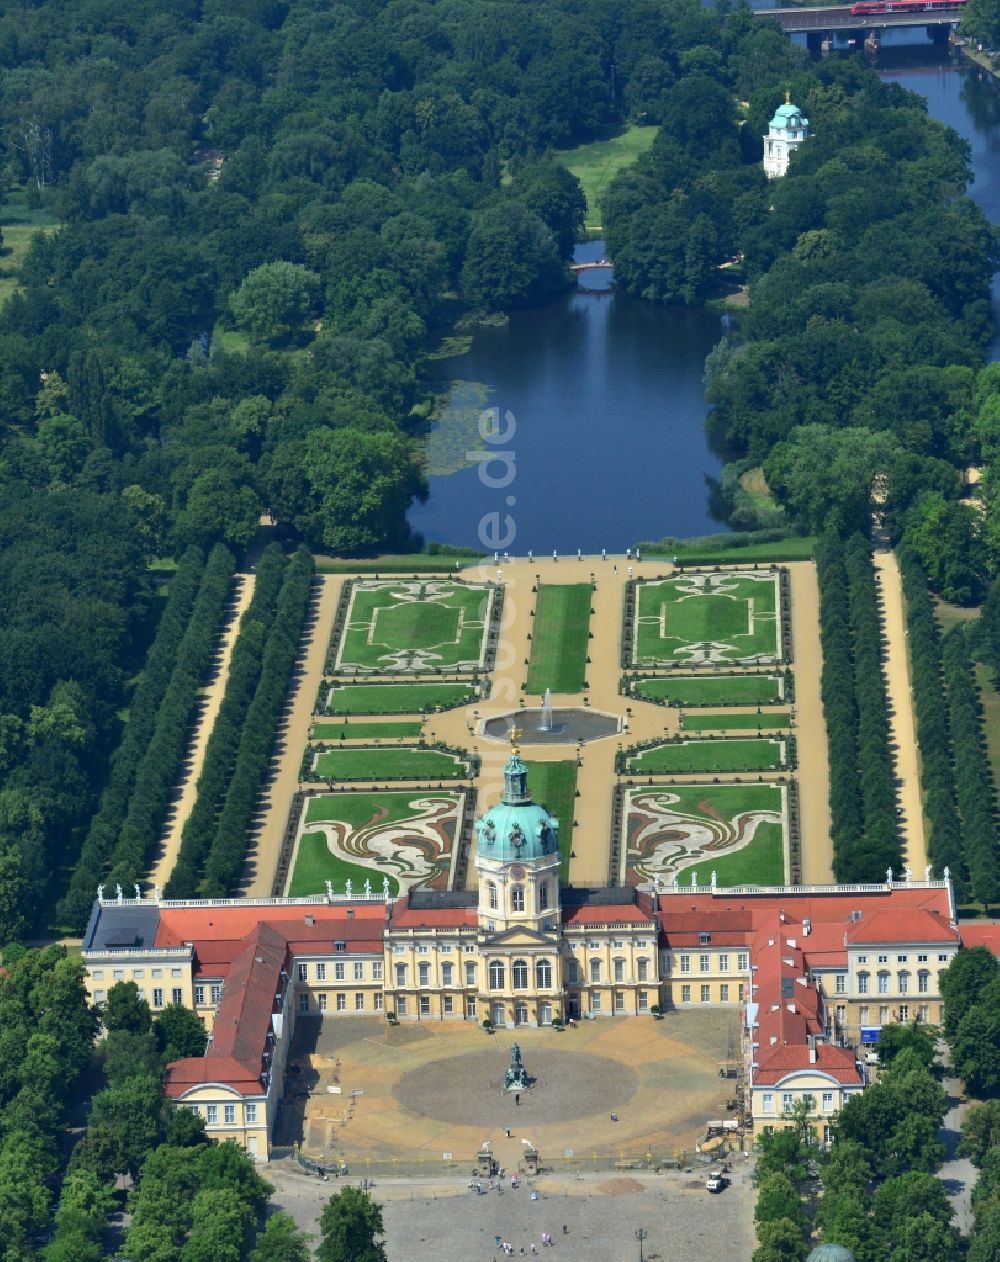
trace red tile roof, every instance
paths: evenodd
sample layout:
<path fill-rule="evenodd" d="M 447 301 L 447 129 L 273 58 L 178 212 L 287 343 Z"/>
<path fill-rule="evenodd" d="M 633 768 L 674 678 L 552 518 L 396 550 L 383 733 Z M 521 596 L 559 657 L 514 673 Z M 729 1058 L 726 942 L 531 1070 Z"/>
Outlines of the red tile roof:
<path fill-rule="evenodd" d="M 294 907 L 287 904 L 273 905 L 256 903 L 236 904 L 228 906 L 189 907 L 161 906 L 155 946 L 168 946 L 224 940 L 237 941 L 244 939 L 263 921 L 281 927 L 297 925 L 306 930 L 311 919 L 314 926 L 331 926 L 326 930 L 320 928 L 319 935 L 346 939 L 349 925 L 374 922 L 381 926 L 385 913 L 384 903 L 355 903 L 350 909 L 354 914 L 349 918 L 344 904 L 309 903 Z M 333 933 L 333 927 L 340 925 L 342 930 Z"/>
<path fill-rule="evenodd" d="M 449 928 L 474 927 L 479 923 L 477 909 L 468 907 L 440 908 L 429 909 L 425 908 L 413 909 L 403 903 L 394 907 L 390 924 L 393 929 Z"/>
<path fill-rule="evenodd" d="M 945 916 L 933 910 L 900 908 L 893 908 L 875 912 L 848 926 L 847 934 L 850 944 L 905 943 L 959 943 L 958 931 Z"/>
<path fill-rule="evenodd" d="M 855 1055 L 852 1049 L 820 1043 L 815 1048 L 815 1062 L 810 1062 L 810 1049 L 804 1042 L 800 1044 L 775 1047 L 765 1058 L 765 1049 L 760 1049 L 759 1067 L 754 1073 L 754 1085 L 761 1086 L 777 1085 L 790 1074 L 804 1070 L 824 1073 L 843 1085 L 860 1087 L 863 1083 L 863 1078 L 857 1066 Z"/>
<path fill-rule="evenodd" d="M 959 932 L 963 946 L 968 947 L 985 946 L 996 955 L 1000 955 L 1000 922 L 981 922 L 964 922 L 959 924 Z"/>
<path fill-rule="evenodd" d="M 171 1098 L 178 1098 L 195 1086 L 207 1083 L 222 1083 L 245 1095 L 251 1096 L 264 1094 L 264 1089 L 259 1079 L 240 1061 L 232 1057 L 206 1057 L 188 1058 L 167 1064 L 164 1092 Z"/>
<path fill-rule="evenodd" d="M 633 924 L 648 925 L 651 930 L 655 929 L 655 920 L 638 906 L 625 904 L 604 905 L 596 904 L 586 904 L 563 908 L 563 923 L 568 926 L 582 926 L 624 924 Z"/>

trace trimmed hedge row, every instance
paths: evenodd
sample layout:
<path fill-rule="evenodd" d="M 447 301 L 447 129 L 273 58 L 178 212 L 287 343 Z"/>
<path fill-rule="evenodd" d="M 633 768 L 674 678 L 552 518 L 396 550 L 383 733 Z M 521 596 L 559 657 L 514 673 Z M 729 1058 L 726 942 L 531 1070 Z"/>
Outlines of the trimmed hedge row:
<path fill-rule="evenodd" d="M 85 926 L 93 900 L 97 883 L 105 871 L 127 812 L 139 764 L 154 731 L 158 712 L 170 680 L 174 662 L 197 596 L 205 566 L 204 554 L 198 546 L 192 546 L 182 556 L 171 582 L 168 596 L 131 701 L 128 719 L 119 745 L 112 758 L 109 779 L 85 839 L 66 894 L 59 906 L 57 914 L 59 922 L 80 930 Z"/>
<path fill-rule="evenodd" d="M 214 548 L 207 563 L 189 621 L 177 652 L 175 664 L 149 740 L 136 771 L 134 789 L 111 859 L 110 883 L 129 887 L 146 874 L 164 823 L 177 772 L 193 725 L 199 689 L 208 674 L 229 595 L 235 562 L 229 550 L 221 546 Z"/>
<path fill-rule="evenodd" d="M 928 587 L 927 575 L 915 554 L 903 547 L 898 554 L 907 611 L 908 641 L 917 733 L 921 756 L 921 775 L 925 815 L 929 824 L 927 847 L 928 858 L 937 874 L 949 867 L 958 901 L 967 901 L 968 885 L 963 856 L 962 826 L 956 803 L 949 717 L 942 680 L 942 660 L 941 637 Z"/>
<path fill-rule="evenodd" d="M 834 851 L 834 871 L 838 882 L 884 881 L 886 868 L 900 869 L 902 858 L 897 825 L 885 686 L 881 660 L 882 642 L 877 585 L 869 543 L 858 534 L 846 542 L 834 535 L 825 535 L 817 544 L 817 563 L 821 600 L 821 637 L 823 656 L 821 691 L 829 745 L 831 828 Z"/>
<path fill-rule="evenodd" d="M 858 769 L 865 836 L 851 863 L 851 881 L 880 881 L 889 867 L 899 873 L 903 860 L 897 817 L 888 705 L 882 662 L 883 643 L 878 590 L 870 544 L 861 535 L 855 535 L 846 543 L 845 560 L 849 589 L 854 665 L 854 684 L 858 721 Z"/>
<path fill-rule="evenodd" d="M 196 896 L 200 876 L 215 834 L 218 818 L 228 791 L 246 718 L 260 679 L 267 637 L 274 621 L 286 568 L 286 559 L 279 544 L 272 544 L 265 549 L 257 566 L 253 597 L 242 619 L 238 635 L 232 651 L 222 704 L 207 743 L 194 805 L 182 831 L 179 854 L 165 888 L 169 898 L 190 898 Z"/>
<path fill-rule="evenodd" d="M 972 898 L 987 905 L 1000 901 L 1000 857 L 995 816 L 995 787 L 986 752 L 979 696 L 965 628 L 956 625 L 946 636 L 943 643 L 943 667 L 950 714 L 956 797 L 962 820 L 963 851 Z"/>
<path fill-rule="evenodd" d="M 833 868 L 838 881 L 850 881 L 854 858 L 862 836 L 863 817 L 858 767 L 858 720 L 855 694 L 849 590 L 841 540 L 837 536 L 825 535 L 818 541 L 816 555 L 819 586 L 822 659 L 821 694 L 828 739 L 830 786 L 831 832 L 834 853 Z"/>
<path fill-rule="evenodd" d="M 307 548 L 300 546 L 289 564 L 279 598 L 273 626 L 267 642 L 258 686 L 244 724 L 232 778 L 207 861 L 201 891 L 205 897 L 224 897 L 235 892 L 247 857 L 252 819 L 270 763 L 271 755 L 296 659 L 309 604 L 315 565 Z"/>

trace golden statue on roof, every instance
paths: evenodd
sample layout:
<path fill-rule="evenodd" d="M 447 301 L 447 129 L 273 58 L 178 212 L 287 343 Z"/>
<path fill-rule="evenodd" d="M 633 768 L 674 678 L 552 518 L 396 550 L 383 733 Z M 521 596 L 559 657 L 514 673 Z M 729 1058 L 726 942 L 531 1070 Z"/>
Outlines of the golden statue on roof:
<path fill-rule="evenodd" d="M 511 753 L 515 756 L 519 756 L 519 739 L 523 733 L 521 729 L 515 724 L 511 726 L 509 736 L 510 734 Z"/>

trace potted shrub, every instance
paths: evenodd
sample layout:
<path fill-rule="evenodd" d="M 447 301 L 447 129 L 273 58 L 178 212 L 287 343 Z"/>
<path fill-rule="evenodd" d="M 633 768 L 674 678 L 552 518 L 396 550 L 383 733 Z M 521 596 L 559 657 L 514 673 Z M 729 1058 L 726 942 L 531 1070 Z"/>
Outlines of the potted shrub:
<path fill-rule="evenodd" d="M 662 1019 L 663 1014 L 659 1004 L 653 1004 L 650 1009 L 651 1016 L 656 1020 Z"/>
<path fill-rule="evenodd" d="M 482 1027 L 487 1034 L 491 1034 L 494 1028 L 494 1024 L 490 1018 L 485 1018 L 482 1022 Z"/>
<path fill-rule="evenodd" d="M 398 1019 L 395 1011 L 390 1010 L 386 1012 L 386 1020 L 388 1024 L 394 1026 L 398 1024 Z"/>

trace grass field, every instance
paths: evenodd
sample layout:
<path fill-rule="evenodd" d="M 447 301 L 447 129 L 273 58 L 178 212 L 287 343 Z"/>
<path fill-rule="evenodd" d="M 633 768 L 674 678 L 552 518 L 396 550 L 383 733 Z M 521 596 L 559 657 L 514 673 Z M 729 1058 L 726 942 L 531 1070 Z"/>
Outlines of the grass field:
<path fill-rule="evenodd" d="M 813 559 L 817 539 L 813 536 L 797 536 L 775 541 L 729 547 L 700 542 L 696 539 L 690 542 L 671 542 L 668 546 L 655 541 L 642 543 L 643 554 L 650 558 L 655 556 L 675 559 L 685 565 L 759 563 L 773 563 Z"/>
<path fill-rule="evenodd" d="M 586 222 L 587 228 L 598 228 L 601 224 L 600 202 L 610 181 L 619 170 L 629 165 L 650 148 L 657 133 L 656 127 L 642 127 L 633 124 L 601 139 L 566 150 L 556 151 L 555 156 L 579 179 L 588 203 Z"/>
<path fill-rule="evenodd" d="M 568 881 L 570 856 L 572 844 L 577 767 L 574 761 L 558 762 L 527 761 L 529 784 L 533 800 L 541 805 L 559 821 L 560 878 L 564 883 Z"/>
<path fill-rule="evenodd" d="M 784 680 L 778 675 L 743 675 L 687 676 L 677 675 L 660 678 L 639 679 L 631 692 L 634 697 L 667 702 L 682 706 L 705 706 L 729 704 L 751 705 L 775 703 L 783 699 Z"/>
<path fill-rule="evenodd" d="M 681 728 L 686 731 L 757 731 L 786 730 L 791 726 L 789 713 L 763 711 L 763 712 L 742 713 L 736 712 L 694 713 L 686 712 L 681 715 Z"/>
<path fill-rule="evenodd" d="M 657 582 L 643 582 L 638 585 L 633 659 L 636 665 L 659 665 L 674 662 L 734 662 L 776 658 L 778 651 L 778 581 L 774 574 L 749 572 L 688 573 Z"/>
<path fill-rule="evenodd" d="M 764 784 L 721 785 L 699 784 L 628 790 L 626 802 L 627 862 L 634 879 L 647 880 L 657 876 L 668 883 L 686 884 L 695 871 L 700 884 L 708 884 L 713 870 L 720 885 L 747 883 L 780 885 L 784 879 L 784 792 L 779 786 Z"/>
<path fill-rule="evenodd" d="M 640 774 L 759 771 L 780 769 L 784 763 L 784 742 L 773 739 L 749 739 L 693 740 L 655 746 L 627 760 L 628 772 Z"/>
<path fill-rule="evenodd" d="M 331 688 L 327 705 L 328 713 L 348 715 L 416 714 L 439 709 L 453 708 L 474 700 L 476 693 L 474 687 L 458 683 L 436 683 L 335 685 Z"/>
<path fill-rule="evenodd" d="M 381 892 L 383 875 L 389 878 L 390 893 L 397 894 L 401 888 L 423 883 L 446 889 L 453 845 L 461 810 L 461 793 L 413 790 L 392 792 L 323 794 L 309 798 L 305 818 L 306 829 L 301 836 L 289 891 L 294 896 L 324 892 L 326 879 L 333 882 L 337 892 L 343 893 L 346 880 L 351 879 L 355 891 L 361 891 L 367 878 L 375 892 Z"/>
<path fill-rule="evenodd" d="M 422 726 L 419 721 L 403 721 L 336 723 L 318 723 L 314 726 L 312 734 L 314 740 L 331 740 L 388 739 L 407 738 L 419 736 Z"/>
<path fill-rule="evenodd" d="M 59 226 L 54 216 L 47 209 L 32 209 L 25 206 L 22 190 L 17 190 L 0 208 L 0 230 L 2 234 L 2 247 L 0 251 L 0 305 L 19 288 L 14 273 L 20 268 L 35 233 L 39 231 L 52 232 Z"/>
<path fill-rule="evenodd" d="M 386 779 L 432 780 L 463 778 L 468 770 L 465 760 L 439 750 L 408 747 L 362 748 L 348 747 L 317 753 L 314 766 L 316 778 L 320 779 L 380 781 Z"/>
<path fill-rule="evenodd" d="M 556 693 L 576 693 L 581 691 L 585 678 L 592 590 L 589 583 L 575 584 L 545 584 L 539 588 L 536 615 L 533 621 L 531 650 L 526 689 L 528 694 L 542 694 L 549 688 Z"/>
<path fill-rule="evenodd" d="M 335 662 L 339 670 L 377 670 L 397 672 L 420 672 L 442 668 L 473 669 L 483 664 L 492 590 L 485 585 L 467 585 L 445 580 L 408 580 L 362 581 L 354 587 Z"/>

